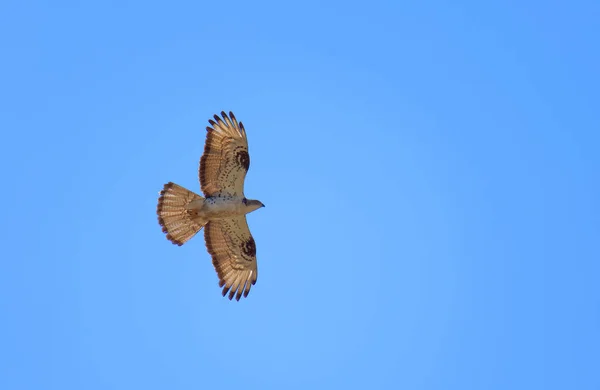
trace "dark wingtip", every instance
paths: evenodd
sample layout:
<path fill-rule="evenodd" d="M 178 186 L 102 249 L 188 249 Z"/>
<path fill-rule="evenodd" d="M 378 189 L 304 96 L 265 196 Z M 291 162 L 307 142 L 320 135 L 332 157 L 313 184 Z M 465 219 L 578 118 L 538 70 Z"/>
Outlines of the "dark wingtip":
<path fill-rule="evenodd" d="M 171 234 L 166 232 L 164 228 L 163 231 L 163 232 L 167 233 L 166 238 L 175 245 L 180 246 L 184 245 L 182 244 L 184 243 L 180 241 L 173 238 Z"/>

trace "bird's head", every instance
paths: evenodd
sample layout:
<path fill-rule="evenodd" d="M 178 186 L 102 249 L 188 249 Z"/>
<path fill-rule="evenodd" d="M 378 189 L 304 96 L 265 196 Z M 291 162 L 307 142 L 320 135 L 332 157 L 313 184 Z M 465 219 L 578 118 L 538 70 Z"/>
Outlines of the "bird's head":
<path fill-rule="evenodd" d="M 246 212 L 250 212 L 261 208 L 266 206 L 261 202 L 257 200 L 253 200 L 244 198 L 243 201 L 248 211 Z"/>

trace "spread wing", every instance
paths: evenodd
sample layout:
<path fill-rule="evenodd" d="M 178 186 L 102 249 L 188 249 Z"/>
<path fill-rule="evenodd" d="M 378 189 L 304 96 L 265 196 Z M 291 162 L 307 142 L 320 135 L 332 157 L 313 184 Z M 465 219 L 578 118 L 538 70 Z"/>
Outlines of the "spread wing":
<path fill-rule="evenodd" d="M 212 257 L 213 264 L 220 280 L 219 286 L 223 288 L 222 293 L 224 297 L 229 292 L 229 300 L 235 297 L 238 302 L 241 296 L 247 297 L 251 287 L 256 283 L 257 277 L 256 247 L 255 242 L 249 230 L 245 215 L 229 219 L 212 220 L 206 226 L 204 231 L 206 244 L 208 251 Z"/>
<path fill-rule="evenodd" d="M 206 197 L 213 196 L 218 193 L 227 193 L 232 195 L 243 196 L 244 180 L 250 164 L 246 134 L 242 122 L 238 123 L 232 112 L 227 116 L 226 112 L 221 112 L 222 118 L 216 115 L 214 117 L 215 121 L 208 120 L 212 127 L 207 127 L 207 134 L 204 153 L 200 160 L 199 175 L 202 191 Z"/>

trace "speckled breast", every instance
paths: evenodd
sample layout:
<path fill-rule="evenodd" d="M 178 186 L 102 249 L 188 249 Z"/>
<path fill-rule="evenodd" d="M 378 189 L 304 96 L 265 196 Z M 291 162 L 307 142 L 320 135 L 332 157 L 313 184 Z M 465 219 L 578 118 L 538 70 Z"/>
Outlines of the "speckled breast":
<path fill-rule="evenodd" d="M 210 219 L 227 218 L 244 215 L 242 199 L 239 199 L 231 197 L 210 197 L 205 199 L 203 210 L 204 214 Z"/>

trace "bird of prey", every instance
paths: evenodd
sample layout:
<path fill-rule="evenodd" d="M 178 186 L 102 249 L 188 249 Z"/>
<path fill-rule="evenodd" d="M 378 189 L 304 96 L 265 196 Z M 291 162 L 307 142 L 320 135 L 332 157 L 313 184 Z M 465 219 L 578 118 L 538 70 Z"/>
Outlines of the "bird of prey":
<path fill-rule="evenodd" d="M 243 124 L 237 121 L 233 113 L 221 112 L 221 117 L 214 115 L 214 120 L 208 120 L 211 126 L 206 128 L 207 133 L 204 151 L 199 163 L 199 179 L 204 197 L 171 182 L 165 184 L 158 200 L 157 211 L 158 221 L 168 240 L 179 246 L 184 244 L 203 228 L 206 245 L 219 279 L 219 286 L 223 288 L 222 293 L 223 297 L 229 292 L 228 298 L 239 300 L 242 295 L 246 297 L 257 280 L 256 246 L 248 226 L 245 215 L 264 206 L 260 201 L 247 199 L 244 194 L 244 182 L 250 163 L 246 133 Z"/>

